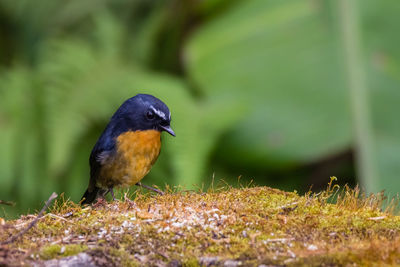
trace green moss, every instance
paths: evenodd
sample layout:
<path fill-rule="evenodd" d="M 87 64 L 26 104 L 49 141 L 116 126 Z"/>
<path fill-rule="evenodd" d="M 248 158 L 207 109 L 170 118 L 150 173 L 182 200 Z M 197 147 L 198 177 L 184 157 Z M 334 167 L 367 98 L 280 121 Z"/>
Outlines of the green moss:
<path fill-rule="evenodd" d="M 198 260 L 199 259 L 193 258 L 188 258 L 184 260 L 182 264 L 185 267 L 199 267 L 201 266 Z"/>
<path fill-rule="evenodd" d="M 359 189 L 346 188 L 341 192 L 331 183 L 326 191 L 315 194 L 309 193 L 303 196 L 266 187 L 243 188 L 239 189 L 231 188 L 204 193 L 186 192 L 174 192 L 159 196 L 147 194 L 138 194 L 134 202 L 129 200 L 117 201 L 111 203 L 101 202 L 83 209 L 78 205 L 67 201 L 61 202 L 32 229 L 16 242 L 10 245 L 8 249 L 16 255 L 21 255 L 20 249 L 37 253 L 43 259 L 59 258 L 85 251 L 102 262 L 122 266 L 153 265 L 167 264 L 176 262 L 185 266 L 199 266 L 203 257 L 218 258 L 218 264 L 223 265 L 225 260 L 236 260 L 245 265 L 254 265 L 263 264 L 295 266 L 304 264 L 312 266 L 329 265 L 346 265 L 354 263 L 361 265 L 395 265 L 400 263 L 400 218 L 388 210 L 380 211 L 384 198 L 380 195 L 364 196 Z M 33 216 L 7 222 L 10 225 L 26 225 L 32 220 Z M 15 228 L 10 227 L 8 232 L 0 232 L 1 240 L 19 231 Z M 67 245 L 50 245 L 61 240 Z M 89 240 L 88 247 L 75 243 L 83 243 Z M 335 195 L 338 203 L 330 203 Z"/>
<path fill-rule="evenodd" d="M 140 263 L 128 252 L 124 249 L 122 248 L 118 249 L 112 248 L 106 248 L 104 253 L 110 256 L 111 260 L 116 266 L 127 267 L 135 267 L 140 266 Z"/>
<path fill-rule="evenodd" d="M 47 260 L 59 257 L 65 257 L 75 255 L 81 252 L 83 252 L 87 250 L 89 248 L 85 245 L 77 244 L 66 245 L 62 245 L 54 244 L 56 245 L 51 245 L 45 246 L 40 250 L 39 255 L 41 259 L 46 260 Z"/>

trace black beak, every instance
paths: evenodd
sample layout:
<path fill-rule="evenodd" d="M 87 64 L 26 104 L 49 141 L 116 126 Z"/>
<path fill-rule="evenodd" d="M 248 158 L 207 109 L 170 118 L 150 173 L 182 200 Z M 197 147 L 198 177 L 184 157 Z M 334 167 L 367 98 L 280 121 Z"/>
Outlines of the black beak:
<path fill-rule="evenodd" d="M 159 127 L 164 131 L 168 132 L 169 134 L 175 137 L 176 136 L 174 132 L 170 126 L 168 125 L 169 126 L 164 126 L 160 125 Z"/>

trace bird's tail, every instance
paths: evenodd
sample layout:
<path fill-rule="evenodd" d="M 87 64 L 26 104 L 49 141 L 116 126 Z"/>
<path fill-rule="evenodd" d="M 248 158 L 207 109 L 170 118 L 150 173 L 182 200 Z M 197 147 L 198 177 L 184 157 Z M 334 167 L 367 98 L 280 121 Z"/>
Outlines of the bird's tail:
<path fill-rule="evenodd" d="M 81 205 L 89 204 L 93 203 L 96 199 L 98 195 L 100 188 L 96 187 L 94 187 L 90 192 L 88 187 L 81 199 Z"/>

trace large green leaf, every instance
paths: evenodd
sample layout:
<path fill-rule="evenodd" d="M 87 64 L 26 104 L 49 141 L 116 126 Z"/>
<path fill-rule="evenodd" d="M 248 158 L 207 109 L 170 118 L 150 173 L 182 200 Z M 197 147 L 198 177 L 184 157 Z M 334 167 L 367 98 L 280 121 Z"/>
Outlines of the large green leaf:
<path fill-rule="evenodd" d="M 344 74 L 348 70 L 341 40 L 339 8 L 335 1 L 320 2 L 295 0 L 289 1 L 244 1 L 198 30 L 193 36 L 186 48 L 186 61 L 190 76 L 208 96 L 228 91 L 251 106 L 246 118 L 221 146 L 225 148 L 219 155 L 228 152 L 235 157 L 226 159 L 236 164 L 247 166 L 270 167 L 307 162 L 332 154 L 354 145 L 357 138 L 361 138 L 359 130 L 355 136 L 352 129 L 359 118 L 350 112 L 351 100 Z M 367 80 L 366 90 L 370 100 L 367 104 L 366 121 L 370 112 L 372 123 L 368 134 L 372 137 L 368 144 L 361 143 L 374 149 L 355 151 L 374 154 L 369 156 L 377 166 L 377 174 L 370 183 L 364 183 L 369 191 L 388 190 L 392 192 L 400 192 L 399 168 L 400 130 L 398 120 L 400 70 L 397 27 L 399 23 L 397 2 L 358 1 L 362 17 L 361 26 L 362 46 L 355 49 L 366 48 L 365 68 Z"/>
<path fill-rule="evenodd" d="M 400 21 L 398 14 L 400 7 L 399 2 L 393 0 L 384 2 L 367 0 L 369 1 L 359 1 L 359 6 L 362 17 L 362 31 L 366 58 L 365 59 L 368 85 L 371 92 L 371 107 L 373 134 L 374 157 L 377 162 L 377 176 L 374 182 L 375 188 L 369 189 L 375 191 L 384 189 L 392 195 L 400 193 L 400 124 L 398 119 L 400 112 L 400 52 L 399 48 L 400 36 L 397 34 Z"/>
<path fill-rule="evenodd" d="M 204 92 L 209 96 L 221 93 L 229 92 L 249 105 L 249 111 L 243 121 L 222 145 L 229 150 L 229 159 L 236 164 L 248 166 L 283 165 L 300 162 L 308 162 L 342 150 L 348 147 L 351 141 L 351 133 L 348 94 L 343 77 L 337 39 L 332 25 L 336 22 L 324 9 L 310 1 L 244 1 L 198 30 L 189 43 L 186 50 L 187 67 L 190 75 Z"/>

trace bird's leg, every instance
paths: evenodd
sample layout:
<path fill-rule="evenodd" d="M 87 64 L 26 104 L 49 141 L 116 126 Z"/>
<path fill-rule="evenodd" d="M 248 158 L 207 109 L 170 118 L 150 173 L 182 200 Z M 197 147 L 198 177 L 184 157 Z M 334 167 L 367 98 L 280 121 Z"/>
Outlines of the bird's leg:
<path fill-rule="evenodd" d="M 154 188 L 150 186 L 145 185 L 140 182 L 136 183 L 137 186 L 140 186 L 149 190 L 151 190 L 161 195 L 164 195 L 164 192 L 158 189 Z"/>
<path fill-rule="evenodd" d="M 114 194 L 113 187 L 111 187 L 107 189 L 101 189 L 98 194 L 98 195 L 100 199 L 104 199 L 104 201 L 106 196 L 109 192 L 111 195 L 114 202 L 116 200 Z"/>
<path fill-rule="evenodd" d="M 97 198 L 101 199 L 105 199 L 105 196 L 108 194 L 109 190 L 107 189 L 100 189 L 97 194 Z"/>
<path fill-rule="evenodd" d="M 116 200 L 114 194 L 113 187 L 110 187 L 108 190 L 111 194 L 113 201 L 115 201 Z"/>

